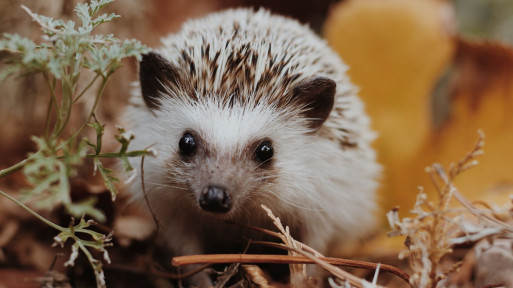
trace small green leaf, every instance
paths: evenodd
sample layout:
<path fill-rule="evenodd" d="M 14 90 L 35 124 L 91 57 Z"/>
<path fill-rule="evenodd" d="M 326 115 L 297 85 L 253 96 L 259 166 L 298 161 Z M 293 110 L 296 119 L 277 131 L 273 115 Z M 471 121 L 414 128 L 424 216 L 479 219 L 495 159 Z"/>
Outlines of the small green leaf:
<path fill-rule="evenodd" d="M 22 66 L 19 64 L 10 64 L 12 65 L 7 65 L 4 69 L 0 71 L 0 83 L 1 83 L 8 77 L 16 73 L 20 70 Z"/>
<path fill-rule="evenodd" d="M 90 10 L 89 14 L 91 17 L 97 13 L 100 9 L 109 4 L 115 1 L 113 0 L 99 0 L 101 1 L 95 0 L 91 0 L 89 6 L 90 4 Z"/>
<path fill-rule="evenodd" d="M 113 19 L 120 18 L 120 15 L 114 14 L 116 13 L 112 13 L 108 15 L 107 14 L 103 14 L 94 19 L 91 23 L 93 28 L 99 25 L 100 24 L 112 21 Z"/>
<path fill-rule="evenodd" d="M 56 156 L 55 151 L 50 147 L 54 146 L 41 138 L 33 137 L 33 141 L 35 141 L 39 148 L 38 152 L 34 153 L 26 164 L 23 170 L 26 177 L 27 181 L 32 187 L 31 189 L 24 189 L 23 192 L 24 199 L 38 200 L 36 203 L 37 207 L 49 209 L 60 203 L 67 204 L 72 202 L 69 193 L 70 186 L 69 183 L 69 173 L 68 169 L 72 169 L 72 167 L 67 167 L 64 162 Z"/>
<path fill-rule="evenodd" d="M 89 14 L 89 5 L 85 3 L 77 3 L 77 5 L 74 10 L 77 14 L 77 16 L 81 19 L 82 23 L 82 25 L 81 29 L 83 29 L 86 27 L 90 27 L 92 28 L 90 24 L 91 20 L 91 18 Z"/>
<path fill-rule="evenodd" d="M 86 215 L 90 216 L 100 222 L 105 222 L 106 218 L 103 212 L 95 207 L 97 200 L 94 196 L 83 201 L 76 203 L 71 203 L 66 206 L 66 209 L 72 216 L 79 217 Z"/>
<path fill-rule="evenodd" d="M 111 169 L 105 168 L 98 157 L 94 159 L 95 170 L 98 170 L 101 174 L 104 180 L 104 183 L 106 187 L 111 193 L 112 200 L 114 201 L 118 193 L 118 191 L 116 187 L 115 188 L 115 183 L 119 183 L 119 180 L 115 175 L 114 171 Z"/>
<path fill-rule="evenodd" d="M 11 34 L 5 33 L 0 41 L 0 50 L 3 50 L 18 53 L 26 53 L 33 52 L 36 48 L 36 44 L 31 40 L 20 36 L 16 34 Z"/>

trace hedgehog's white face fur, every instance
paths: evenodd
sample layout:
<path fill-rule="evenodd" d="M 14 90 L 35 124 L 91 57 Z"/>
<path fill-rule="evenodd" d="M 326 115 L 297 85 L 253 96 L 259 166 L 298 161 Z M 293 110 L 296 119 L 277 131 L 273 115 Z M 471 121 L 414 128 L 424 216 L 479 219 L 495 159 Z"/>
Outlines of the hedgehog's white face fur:
<path fill-rule="evenodd" d="M 291 115 L 288 111 L 277 111 L 266 105 L 249 106 L 238 102 L 228 105 L 218 102 L 216 94 L 193 102 L 188 101 L 184 102 L 173 99 L 162 100 L 160 108 L 155 111 L 156 118 L 163 122 L 155 125 L 155 130 L 164 144 L 157 148 L 168 158 L 162 164 L 163 179 L 159 181 L 172 185 L 178 185 L 184 189 L 175 192 L 169 191 L 163 193 L 182 194 L 196 212 L 201 214 L 202 210 L 215 213 L 211 217 L 231 218 L 254 213 L 254 206 L 261 205 L 253 200 L 258 199 L 274 202 L 278 201 L 279 194 L 274 186 L 279 182 L 280 173 L 286 172 L 287 167 L 283 167 L 288 157 L 295 158 L 297 152 L 288 150 L 288 145 L 296 145 L 303 149 L 308 147 L 301 142 L 306 129 L 303 125 L 304 118 Z M 216 192 L 209 187 L 215 187 L 221 195 L 209 195 L 217 199 L 209 199 L 206 194 Z M 297 176 L 310 177 L 293 173 Z"/>
<path fill-rule="evenodd" d="M 164 47 L 143 57 L 140 67 L 140 85 L 133 97 L 133 106 L 128 112 L 136 137 L 134 148 L 144 148 L 153 145 L 159 153 L 158 157 L 145 159 L 146 190 L 151 204 L 170 231 L 170 244 L 177 254 L 204 253 L 206 242 L 201 236 L 208 231 L 214 231 L 208 238 L 215 243 L 229 239 L 225 232 L 233 228 L 223 225 L 222 218 L 259 226 L 270 225 L 259 205 L 266 204 L 295 232 L 295 237 L 324 252 L 332 236 L 343 233 L 346 239 L 356 239 L 369 231 L 374 221 L 376 178 L 379 170 L 373 150 L 369 146 L 373 138 L 363 106 L 345 73 L 346 67 L 331 49 L 307 28 L 290 19 L 272 15 L 264 10 L 256 11 L 240 9 L 213 14 L 202 19 L 187 22 L 179 33 L 163 39 Z M 130 189 L 134 195 L 142 196 L 140 179 Z M 139 160 L 132 160 L 135 168 Z"/>

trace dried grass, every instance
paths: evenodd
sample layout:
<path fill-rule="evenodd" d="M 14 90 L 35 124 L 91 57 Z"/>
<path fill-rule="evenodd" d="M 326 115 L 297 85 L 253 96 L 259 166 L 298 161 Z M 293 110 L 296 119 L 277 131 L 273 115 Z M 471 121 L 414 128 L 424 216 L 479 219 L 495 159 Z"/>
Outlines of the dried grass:
<path fill-rule="evenodd" d="M 502 237 L 513 238 L 512 215 L 486 205 L 485 208 L 479 208 L 464 197 L 453 183 L 454 179 L 463 172 L 478 164 L 477 157 L 483 153 L 484 134 L 479 132 L 479 137 L 472 150 L 456 164 L 451 164 L 447 174 L 441 165 L 435 164 L 425 170 L 430 175 L 436 191 L 437 198 L 435 202 L 430 201 L 421 187 L 416 202 L 411 212 L 415 217 L 399 219 L 397 208 L 386 214 L 392 230 L 390 236 L 406 235 L 405 244 L 407 249 L 401 252 L 399 258 L 409 257 L 412 273 L 410 280 L 412 287 L 442 287 L 447 285 L 447 276 L 459 268 L 460 262 L 445 270 L 439 265 L 442 258 L 451 253 L 455 244 L 472 243 L 487 237 Z M 456 200 L 456 206 L 452 205 L 452 199 Z"/>
<path fill-rule="evenodd" d="M 279 233 L 255 227 L 247 227 L 280 238 L 283 243 L 268 242 L 260 241 L 251 241 L 251 244 L 260 245 L 265 245 L 283 249 L 289 251 L 289 255 L 248 255 L 244 254 L 198 255 L 175 257 L 171 263 L 175 266 L 179 266 L 195 264 L 236 263 L 288 263 L 290 268 L 290 287 L 318 287 L 318 282 L 322 279 L 314 279 L 307 276 L 305 264 L 310 263 L 317 264 L 329 272 L 336 281 L 331 278 L 330 282 L 337 287 L 342 284 L 346 287 L 355 287 L 359 288 L 368 287 L 383 287 L 376 284 L 380 268 L 381 266 L 386 271 L 391 272 L 406 280 L 410 277 L 405 273 L 397 268 L 389 265 L 383 265 L 360 261 L 325 257 L 320 253 L 314 249 L 296 240 L 290 235 L 289 228 L 281 223 L 281 220 L 273 214 L 269 208 L 262 206 L 277 228 Z M 376 270 L 373 282 L 371 283 L 337 267 L 336 265 L 356 267 Z M 250 279 L 253 284 L 262 283 L 262 273 L 257 271 L 253 268 L 243 268 L 246 274 L 246 278 Z M 232 270 L 228 269 L 225 273 Z"/>
<path fill-rule="evenodd" d="M 300 255 L 308 258 L 329 272 L 335 277 L 339 279 L 344 283 L 348 283 L 352 287 L 356 287 L 360 288 L 367 287 L 382 287 L 371 283 L 337 267 L 321 259 L 322 254 L 310 247 L 293 239 L 289 232 L 288 226 L 284 228 L 279 218 L 274 215 L 270 209 L 263 205 L 261 206 L 266 212 L 280 232 L 280 237 L 286 246 L 290 248 L 289 255 Z M 298 265 L 291 265 L 290 271 L 291 275 L 291 287 L 304 287 L 306 280 L 307 282 L 306 268 L 304 264 Z"/>

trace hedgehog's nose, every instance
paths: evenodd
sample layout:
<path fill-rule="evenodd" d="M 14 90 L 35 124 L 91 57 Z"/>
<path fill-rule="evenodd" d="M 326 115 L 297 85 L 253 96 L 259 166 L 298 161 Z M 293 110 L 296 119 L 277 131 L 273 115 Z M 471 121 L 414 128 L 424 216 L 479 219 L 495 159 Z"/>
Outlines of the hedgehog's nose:
<path fill-rule="evenodd" d="M 218 213 L 225 213 L 230 210 L 232 205 L 231 201 L 231 197 L 227 193 L 225 188 L 213 186 L 210 186 L 203 190 L 199 198 L 199 203 L 202 209 L 209 212 Z"/>

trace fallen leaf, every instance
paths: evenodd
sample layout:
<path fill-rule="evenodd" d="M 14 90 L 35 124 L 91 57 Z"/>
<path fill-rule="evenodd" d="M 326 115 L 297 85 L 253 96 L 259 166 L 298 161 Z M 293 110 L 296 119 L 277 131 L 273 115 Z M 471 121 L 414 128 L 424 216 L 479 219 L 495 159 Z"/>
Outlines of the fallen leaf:
<path fill-rule="evenodd" d="M 452 38 L 454 29 L 451 5 L 444 1 L 426 0 L 411 1 L 407 0 L 349 0 L 341 3 L 335 7 L 325 25 L 324 33 L 329 43 L 349 66 L 349 75 L 354 83 L 360 88 L 360 94 L 372 119 L 372 125 L 379 135 L 375 145 L 378 151 L 378 159 L 384 166 L 385 173 L 381 195 L 384 209 L 388 210 L 397 205 L 409 207 L 413 204 L 416 190 L 410 190 L 409 179 L 411 173 L 422 173 L 422 171 L 411 171 L 410 160 L 417 155 L 419 149 L 427 140 L 431 127 L 429 99 L 433 88 L 443 70 L 450 62 L 454 52 L 455 44 Z"/>
<path fill-rule="evenodd" d="M 435 162 L 447 165 L 455 159 L 459 159 L 473 143 L 478 129 L 482 130 L 486 136 L 485 154 L 480 160 L 480 165 L 461 175 L 454 184 L 470 199 L 489 201 L 498 204 L 508 202 L 508 196 L 513 190 L 513 155 L 510 151 L 513 141 L 513 49 L 505 45 L 475 40 L 469 41 L 455 35 L 450 3 L 446 1 L 430 0 L 411 1 L 407 0 L 348 0 L 335 7 L 325 26 L 325 34 L 329 42 L 349 66 L 349 75 L 361 90 L 360 94 L 372 119 L 373 127 L 380 135 L 375 144 L 379 160 L 385 166 L 381 192 L 382 206 L 385 211 L 399 205 L 401 214 L 405 214 L 415 201 L 418 186 L 426 187 L 428 194 L 432 193 L 431 180 L 424 172 L 424 168 Z M 448 114 L 439 125 L 435 126 L 433 116 L 441 111 L 431 112 L 432 94 L 446 67 L 451 67 L 446 90 Z"/>

